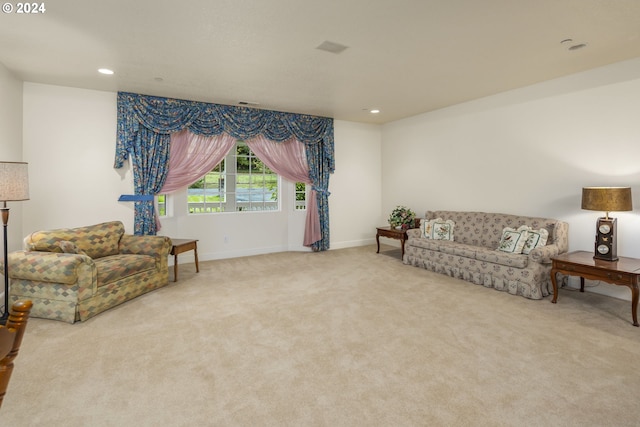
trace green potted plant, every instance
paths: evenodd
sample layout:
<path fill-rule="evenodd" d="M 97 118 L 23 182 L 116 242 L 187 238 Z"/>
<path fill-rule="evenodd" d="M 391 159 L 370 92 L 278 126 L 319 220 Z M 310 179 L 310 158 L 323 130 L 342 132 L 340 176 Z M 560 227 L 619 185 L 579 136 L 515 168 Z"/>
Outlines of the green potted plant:
<path fill-rule="evenodd" d="M 388 220 L 391 227 L 396 228 L 408 229 L 413 227 L 415 219 L 415 212 L 409 208 L 404 206 L 397 206 L 390 215 Z"/>

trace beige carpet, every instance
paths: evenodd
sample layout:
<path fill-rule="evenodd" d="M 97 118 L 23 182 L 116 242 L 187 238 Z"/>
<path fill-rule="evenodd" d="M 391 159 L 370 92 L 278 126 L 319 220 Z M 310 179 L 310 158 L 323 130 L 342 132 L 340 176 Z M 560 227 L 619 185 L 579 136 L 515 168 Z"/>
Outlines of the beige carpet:
<path fill-rule="evenodd" d="M 630 302 L 587 293 L 561 290 L 558 304 L 528 300 L 402 264 L 397 249 L 383 245 L 387 253 L 376 254 L 373 245 L 318 253 L 283 253 L 201 263 L 198 275 L 191 264 L 181 265 L 179 281 L 106 312 L 86 322 L 73 325 L 40 319 L 31 319 L 0 416 L 0 426 L 566 426 L 640 426 L 640 329 L 631 326 Z"/>

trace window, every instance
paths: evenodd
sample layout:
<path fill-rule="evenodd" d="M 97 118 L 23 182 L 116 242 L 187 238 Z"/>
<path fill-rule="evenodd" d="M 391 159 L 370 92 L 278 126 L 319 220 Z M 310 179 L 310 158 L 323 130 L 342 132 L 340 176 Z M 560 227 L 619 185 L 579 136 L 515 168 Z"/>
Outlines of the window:
<path fill-rule="evenodd" d="M 167 210 L 166 195 L 162 194 L 157 196 L 158 214 L 161 217 L 167 216 Z"/>
<path fill-rule="evenodd" d="M 306 184 L 302 182 L 295 182 L 295 210 L 306 210 L 306 199 L 307 197 Z"/>
<path fill-rule="evenodd" d="M 259 159 L 255 155 L 244 142 L 238 141 L 235 146 L 223 161 L 201 179 L 188 188 L 188 211 L 192 214 L 226 212 L 279 210 L 278 197 L 279 179 L 277 174 L 273 172 Z"/>

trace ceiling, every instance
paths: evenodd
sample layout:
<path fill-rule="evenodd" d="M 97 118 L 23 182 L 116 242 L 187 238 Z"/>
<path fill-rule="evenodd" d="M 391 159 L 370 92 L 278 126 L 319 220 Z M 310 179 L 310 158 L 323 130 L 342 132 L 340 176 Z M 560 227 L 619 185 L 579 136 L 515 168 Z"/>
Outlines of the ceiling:
<path fill-rule="evenodd" d="M 111 0 L 95 1 L 57 0 L 44 2 L 46 12 L 37 14 L 0 13 L 0 62 L 17 77 L 25 81 L 109 91 L 123 91 L 233 105 L 242 101 L 259 108 L 324 116 L 355 122 L 383 123 L 624 60 L 640 57 L 640 0 L 187 0 Z M 326 40 L 348 47 L 338 54 L 316 49 Z M 116 71 L 111 77 L 96 72 L 102 66 Z M 585 48 L 569 50 L 583 43 Z M 368 112 L 379 108 L 379 115 Z"/>

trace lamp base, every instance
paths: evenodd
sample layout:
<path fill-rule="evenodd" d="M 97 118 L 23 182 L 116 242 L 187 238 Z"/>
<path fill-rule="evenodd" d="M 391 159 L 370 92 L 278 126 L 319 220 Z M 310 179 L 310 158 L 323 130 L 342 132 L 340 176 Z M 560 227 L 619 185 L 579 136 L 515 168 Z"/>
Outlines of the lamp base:
<path fill-rule="evenodd" d="M 616 235 L 617 225 L 617 220 L 614 218 L 604 217 L 600 217 L 597 222 L 594 255 L 594 259 L 597 259 L 612 262 L 618 260 L 617 251 L 617 239 Z"/>

